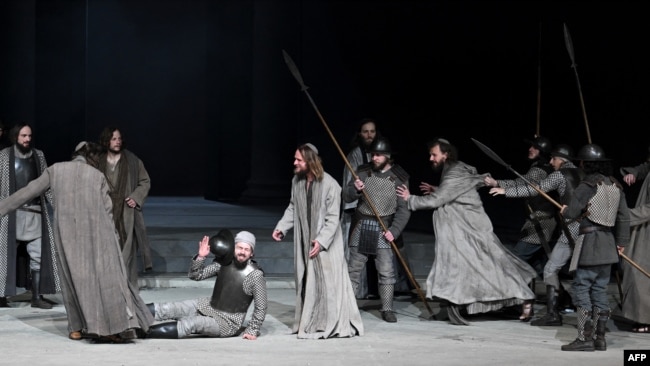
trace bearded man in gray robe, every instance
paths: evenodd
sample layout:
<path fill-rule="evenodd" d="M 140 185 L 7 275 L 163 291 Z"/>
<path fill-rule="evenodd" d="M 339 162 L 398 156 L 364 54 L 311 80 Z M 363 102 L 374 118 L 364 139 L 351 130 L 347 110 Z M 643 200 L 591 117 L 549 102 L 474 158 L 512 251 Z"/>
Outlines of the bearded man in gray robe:
<path fill-rule="evenodd" d="M 348 272 L 347 263 L 344 256 L 343 239 L 340 224 L 341 187 L 330 175 L 324 172 L 318 151 L 314 145 L 308 143 L 298 147 L 294 156 L 294 177 L 292 181 L 291 200 L 282 217 L 271 234 L 274 240 L 281 241 L 289 230 L 294 229 L 294 243 L 296 298 L 295 314 L 292 332 L 302 339 L 323 339 L 335 337 L 352 337 L 358 335 L 363 335 L 364 329 Z"/>
<path fill-rule="evenodd" d="M 113 205 L 113 219 L 118 232 L 124 260 L 128 272 L 128 276 L 134 288 L 138 289 L 138 273 L 137 252 L 141 252 L 144 270 L 152 270 L 152 263 L 149 242 L 144 221 L 142 210 L 151 186 L 149 175 L 142 161 L 134 154 L 125 148 L 122 133 L 117 127 L 110 126 L 103 129 L 100 138 L 100 143 L 106 150 L 106 155 L 99 159 L 99 170 L 104 173 L 110 185 L 110 194 Z"/>
<path fill-rule="evenodd" d="M 427 280 L 427 297 L 444 299 L 450 303 L 448 310 L 450 323 L 457 325 L 470 325 L 459 312 L 464 307 L 469 314 L 493 311 L 505 307 L 521 304 L 536 297 L 527 284 L 536 276 L 535 270 L 505 247 L 494 233 L 491 222 L 484 210 L 477 188 L 484 186 L 485 174 L 479 176 L 475 168 L 457 160 L 456 148 L 444 139 L 435 139 L 429 146 L 430 159 L 434 169 L 442 169 L 440 186 L 430 194 L 423 196 L 411 195 L 408 187 L 404 185 L 397 188 L 397 194 L 406 201 L 410 210 L 433 209 L 433 226 L 436 240 L 434 261 Z"/>

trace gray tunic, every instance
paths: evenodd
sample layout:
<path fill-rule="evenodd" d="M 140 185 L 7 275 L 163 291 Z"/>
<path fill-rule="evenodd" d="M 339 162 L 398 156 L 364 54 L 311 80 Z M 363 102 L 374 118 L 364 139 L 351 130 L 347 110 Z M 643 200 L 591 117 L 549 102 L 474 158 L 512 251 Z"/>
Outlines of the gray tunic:
<path fill-rule="evenodd" d="M 634 174 L 637 180 L 644 180 L 634 208 L 630 209 L 630 226 L 632 226 L 630 243 L 625 249 L 624 253 L 632 260 L 645 270 L 650 272 L 650 171 L 650 161 L 638 166 L 622 168 L 620 172 L 624 175 L 629 173 Z M 622 261 L 623 275 L 621 286 L 623 293 L 622 315 L 626 318 L 641 324 L 650 324 L 650 279 L 627 262 Z"/>
<path fill-rule="evenodd" d="M 325 173 L 322 181 L 313 183 L 311 209 L 308 215 L 307 202 L 306 181 L 294 177 L 292 181 L 291 200 L 275 229 L 285 234 L 293 228 L 295 245 L 294 250 L 295 263 L 296 301 L 293 333 L 298 333 L 298 338 L 315 339 L 337 337 L 352 337 L 356 335 L 363 335 L 364 328 L 353 291 L 344 254 L 343 241 L 339 218 L 341 195 L 341 187 L 329 174 Z M 322 251 L 313 259 L 308 258 L 312 240 L 319 241 Z"/>
<path fill-rule="evenodd" d="M 82 331 L 103 336 L 116 334 L 132 328 L 141 328 L 146 331 L 153 319 L 144 302 L 127 280 L 127 276 L 111 214 L 111 202 L 105 177 L 101 172 L 85 163 L 82 158 L 76 161 L 57 163 L 46 169 L 41 176 L 0 203 L 0 215 L 4 215 L 50 188 L 54 194 L 54 236 L 64 304 L 68 319 L 68 327 L 70 331 Z"/>
<path fill-rule="evenodd" d="M 492 223 L 484 210 L 477 188 L 482 186 L 485 175 L 478 175 L 475 168 L 462 162 L 445 164 L 439 187 L 434 193 L 424 196 L 410 195 L 407 206 L 412 210 L 433 209 L 433 226 L 436 240 L 434 261 L 427 280 L 427 297 L 431 298 L 436 297 L 445 299 L 455 304 L 466 305 L 469 314 L 496 310 L 506 306 L 520 304 L 535 297 L 528 284 L 536 275 L 535 270 L 504 247 L 493 231 Z"/>

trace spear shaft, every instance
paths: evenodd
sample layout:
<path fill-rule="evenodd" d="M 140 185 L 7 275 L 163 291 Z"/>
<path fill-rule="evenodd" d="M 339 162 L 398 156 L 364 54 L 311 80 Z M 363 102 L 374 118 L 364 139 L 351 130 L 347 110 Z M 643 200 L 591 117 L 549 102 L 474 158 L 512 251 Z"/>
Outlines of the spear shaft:
<path fill-rule="evenodd" d="M 541 53 L 542 31 L 542 26 L 540 21 L 539 26 L 538 51 L 538 62 L 537 85 L 537 99 L 536 122 L 536 132 L 535 136 L 538 137 L 540 136 L 541 114 Z"/>
<path fill-rule="evenodd" d="M 570 58 L 572 63 L 571 67 L 573 68 L 577 83 L 582 111 L 583 117 L 585 124 L 586 131 L 588 143 L 591 144 L 592 142 L 589 125 L 587 117 L 583 94 L 582 92 L 581 85 L 577 69 L 577 65 L 575 61 L 575 57 L 572 39 L 567 26 L 564 22 L 564 32 L 565 44 Z"/>

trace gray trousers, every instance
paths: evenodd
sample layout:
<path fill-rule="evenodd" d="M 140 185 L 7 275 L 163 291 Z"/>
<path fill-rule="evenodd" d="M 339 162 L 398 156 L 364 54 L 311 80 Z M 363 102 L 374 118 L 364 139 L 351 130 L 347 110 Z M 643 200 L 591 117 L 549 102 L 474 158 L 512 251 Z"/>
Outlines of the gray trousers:
<path fill-rule="evenodd" d="M 36 212 L 26 211 L 18 209 L 16 212 L 16 240 L 18 241 L 25 242 L 27 251 L 30 257 L 30 270 L 35 271 L 40 271 L 42 243 L 41 238 L 42 233 L 41 228 L 41 214 Z M 30 206 L 31 208 L 40 210 L 40 206 Z"/>
<path fill-rule="evenodd" d="M 162 303 L 155 303 L 155 321 L 172 320 L 177 320 L 178 338 L 186 338 L 193 334 L 203 335 L 213 337 L 220 337 L 220 328 L 216 319 L 201 314 L 198 310 L 198 300 L 187 300 L 178 302 Z"/>
<path fill-rule="evenodd" d="M 611 270 L 612 266 L 610 263 L 605 265 L 601 265 L 582 267 L 577 267 L 574 277 L 571 289 L 571 294 L 573 302 L 577 307 L 583 308 L 591 311 L 593 307 L 603 310 L 610 310 L 607 294 L 607 287 L 610 281 Z"/>
<path fill-rule="evenodd" d="M 396 281 L 393 260 L 394 255 L 392 249 L 388 248 L 389 249 L 377 249 L 377 253 L 374 257 L 375 264 L 378 274 L 378 281 L 379 285 L 394 285 Z M 368 260 L 368 256 L 358 252 L 358 247 L 350 247 L 350 257 L 348 265 L 349 275 L 351 281 L 355 292 L 359 286 L 361 278 L 361 272 L 364 268 L 366 263 Z"/>
<path fill-rule="evenodd" d="M 571 249 L 565 236 L 563 234 L 553 248 L 552 251 L 544 268 L 544 283 L 552 286 L 556 289 L 560 289 L 559 273 L 564 265 L 568 262 L 572 254 Z"/>

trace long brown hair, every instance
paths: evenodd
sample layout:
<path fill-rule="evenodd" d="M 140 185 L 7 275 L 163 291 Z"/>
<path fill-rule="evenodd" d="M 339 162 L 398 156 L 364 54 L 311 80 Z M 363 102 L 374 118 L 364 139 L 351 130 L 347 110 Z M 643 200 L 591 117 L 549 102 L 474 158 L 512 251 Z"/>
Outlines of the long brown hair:
<path fill-rule="evenodd" d="M 298 149 L 302 155 L 304 160 L 306 163 L 310 174 L 314 176 L 316 180 L 321 181 L 324 175 L 324 170 L 321 159 L 317 152 L 313 151 L 308 144 L 303 144 L 298 147 Z"/>

